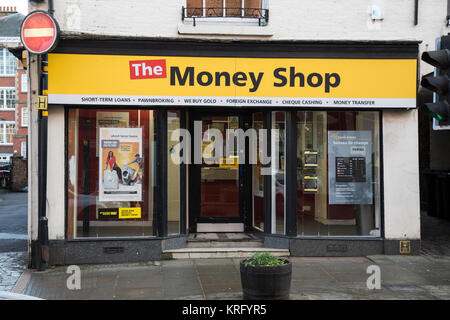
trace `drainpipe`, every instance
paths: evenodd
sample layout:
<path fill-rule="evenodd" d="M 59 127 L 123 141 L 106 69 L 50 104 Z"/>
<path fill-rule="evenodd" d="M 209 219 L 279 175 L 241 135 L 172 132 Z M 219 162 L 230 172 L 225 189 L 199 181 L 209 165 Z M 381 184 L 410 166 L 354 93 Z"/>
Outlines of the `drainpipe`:
<path fill-rule="evenodd" d="M 450 25 L 450 0 L 447 0 L 447 14 L 446 19 L 447 21 L 446 26 L 449 27 Z"/>
<path fill-rule="evenodd" d="M 53 0 L 48 0 L 48 12 L 53 18 L 54 10 Z"/>

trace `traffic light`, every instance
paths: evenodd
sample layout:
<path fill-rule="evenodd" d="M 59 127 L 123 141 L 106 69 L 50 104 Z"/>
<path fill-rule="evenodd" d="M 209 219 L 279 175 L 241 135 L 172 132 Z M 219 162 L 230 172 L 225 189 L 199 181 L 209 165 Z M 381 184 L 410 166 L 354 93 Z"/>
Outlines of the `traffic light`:
<path fill-rule="evenodd" d="M 439 125 L 450 125 L 450 49 L 450 36 L 443 36 L 440 40 L 440 50 L 424 52 L 421 59 L 425 62 L 435 67 L 435 73 L 423 76 L 421 81 L 421 85 L 435 93 L 434 98 L 432 103 L 425 103 L 421 106 L 423 110 L 430 114 L 439 121 Z"/>

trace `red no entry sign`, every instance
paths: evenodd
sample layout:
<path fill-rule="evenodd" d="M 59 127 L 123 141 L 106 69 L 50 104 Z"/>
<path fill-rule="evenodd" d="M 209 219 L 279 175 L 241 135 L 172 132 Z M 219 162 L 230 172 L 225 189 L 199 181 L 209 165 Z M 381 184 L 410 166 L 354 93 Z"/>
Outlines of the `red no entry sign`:
<path fill-rule="evenodd" d="M 31 52 L 37 54 L 43 54 L 53 49 L 56 45 L 59 33 L 59 29 L 56 22 L 47 12 L 38 10 L 32 12 L 26 16 L 22 23 L 21 30 L 21 40 L 26 49 Z"/>

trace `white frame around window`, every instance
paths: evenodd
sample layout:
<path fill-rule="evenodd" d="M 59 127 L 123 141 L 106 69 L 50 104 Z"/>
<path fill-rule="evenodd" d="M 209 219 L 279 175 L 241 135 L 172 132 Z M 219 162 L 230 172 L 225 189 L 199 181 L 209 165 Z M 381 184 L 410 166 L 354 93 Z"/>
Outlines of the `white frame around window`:
<path fill-rule="evenodd" d="M 28 77 L 27 73 L 23 73 L 22 75 L 21 73 L 21 87 L 20 91 L 21 93 L 25 93 L 28 92 Z"/>
<path fill-rule="evenodd" d="M 0 53 L 1 57 L 0 62 L 0 72 L 0 76 L 4 77 L 15 76 L 17 67 L 17 62 L 14 56 L 10 53 L 9 53 L 8 49 L 4 48 L 5 49 L 2 49 Z M 7 74 L 7 70 L 12 68 L 8 68 L 8 66 L 7 61 L 8 63 L 10 57 L 14 58 L 13 59 L 13 66 L 11 71 L 13 72 Z"/>
<path fill-rule="evenodd" d="M 15 122 L 13 121 L 0 121 L 0 145 L 4 146 L 7 145 L 13 145 L 12 139 L 14 134 L 15 128 Z M 7 133 L 7 129 L 6 125 L 9 125 L 12 124 L 14 129 L 12 133 Z M 8 140 L 7 137 L 8 134 L 11 134 L 11 142 L 5 142 Z"/>
<path fill-rule="evenodd" d="M 0 87 L 0 111 L 11 111 L 15 110 L 17 98 L 17 94 L 16 89 L 15 87 Z M 7 105 L 6 100 L 7 102 L 6 96 L 6 92 L 8 90 L 10 90 L 14 91 L 14 102 L 13 107 L 8 108 Z"/>
<path fill-rule="evenodd" d="M 223 22 L 232 23 L 254 23 L 258 21 L 258 18 L 242 17 L 226 17 L 226 0 L 222 0 L 223 12 L 223 17 L 210 17 L 206 18 L 206 0 L 202 0 L 202 4 L 203 10 L 202 16 L 196 16 L 195 19 L 202 19 L 197 21 L 208 21 L 214 23 L 219 23 Z M 268 0 L 261 0 L 261 9 L 268 9 Z M 245 9 L 244 4 L 246 0 L 241 0 L 242 15 L 244 15 L 244 11 Z M 187 8 L 187 0 L 184 0 L 184 7 Z M 189 22 L 194 18 L 188 17 L 188 20 Z"/>
<path fill-rule="evenodd" d="M 29 125 L 29 108 L 27 107 L 22 107 L 21 110 L 21 127 L 28 127 Z M 25 119 L 26 121 L 23 120 Z M 27 116 L 24 116 L 25 115 Z"/>
<path fill-rule="evenodd" d="M 20 145 L 21 151 L 21 156 L 25 159 L 27 159 L 27 141 L 21 141 Z"/>

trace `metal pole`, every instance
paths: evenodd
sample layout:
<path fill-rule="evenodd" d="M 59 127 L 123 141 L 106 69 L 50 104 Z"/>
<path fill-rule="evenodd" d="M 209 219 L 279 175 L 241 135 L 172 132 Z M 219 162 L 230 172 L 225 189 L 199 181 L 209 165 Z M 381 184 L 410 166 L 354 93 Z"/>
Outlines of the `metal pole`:
<path fill-rule="evenodd" d="M 39 271 L 45 270 L 48 265 L 49 256 L 48 237 L 48 220 L 46 216 L 47 183 L 47 155 L 48 117 L 44 115 L 42 110 L 38 110 L 38 189 L 39 187 L 38 196 L 38 233 L 37 264 L 36 266 Z M 42 56 L 38 56 L 38 75 L 39 79 L 38 86 L 39 86 L 38 91 L 41 95 L 46 83 L 44 83 L 44 78 L 42 74 Z"/>
<path fill-rule="evenodd" d="M 450 25 L 450 0 L 448 0 L 447 3 L 447 14 L 446 19 L 447 21 L 446 26 L 449 27 Z"/>
<path fill-rule="evenodd" d="M 42 110 L 38 110 L 38 189 L 38 230 L 37 253 L 37 259 L 36 268 L 40 271 L 47 270 L 49 258 L 48 219 L 46 216 L 47 192 L 47 157 L 48 119 L 48 112 L 44 115 Z M 38 67 L 38 91 L 39 95 L 42 95 L 44 90 L 48 89 L 47 77 L 43 77 L 43 64 L 42 57 L 40 54 L 37 59 Z M 52 17 L 54 12 L 53 0 L 48 0 L 48 12 Z M 45 65 L 47 65 L 48 55 L 45 55 Z"/>

